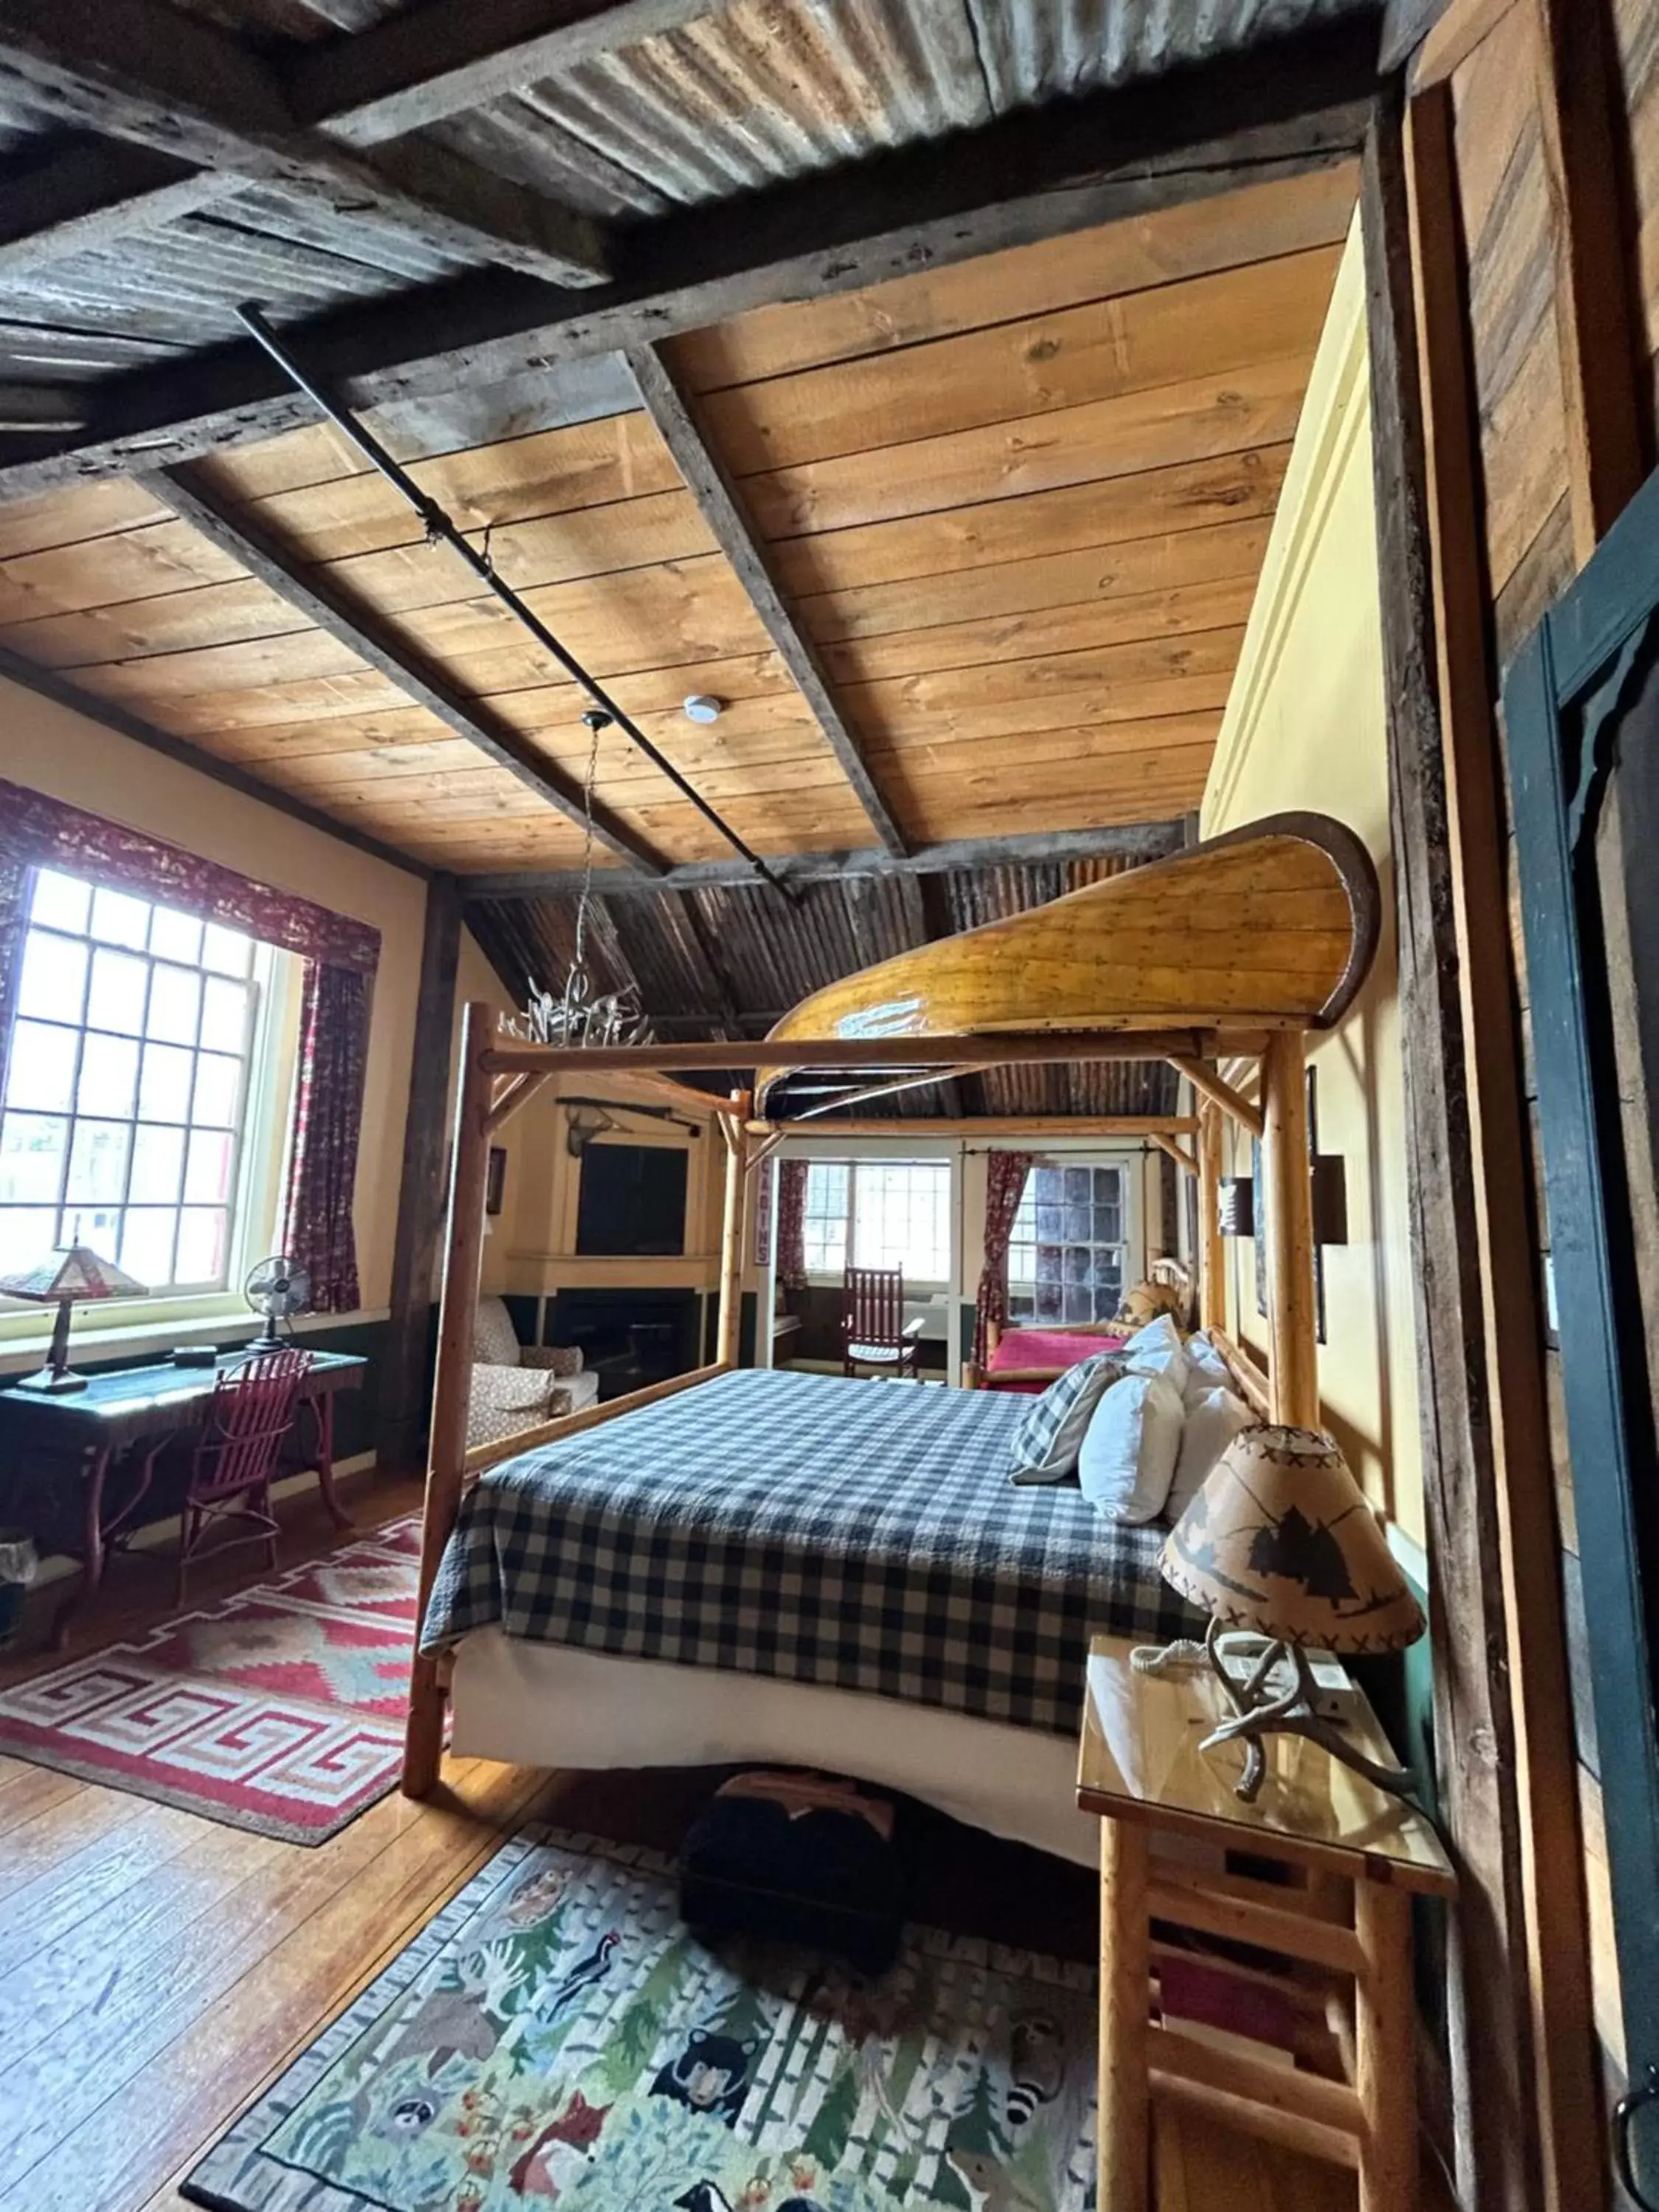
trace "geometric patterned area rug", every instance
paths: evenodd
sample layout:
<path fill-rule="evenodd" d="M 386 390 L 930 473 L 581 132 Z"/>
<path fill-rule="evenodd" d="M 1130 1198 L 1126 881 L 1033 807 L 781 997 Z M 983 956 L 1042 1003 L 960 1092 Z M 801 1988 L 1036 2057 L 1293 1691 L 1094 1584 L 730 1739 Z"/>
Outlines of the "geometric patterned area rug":
<path fill-rule="evenodd" d="M 400 1764 L 416 1607 L 420 1522 L 413 1516 L 204 1609 L 175 1615 L 137 1638 L 18 1684 L 0 1695 L 0 1752 L 261 1833 L 302 1844 L 320 1844 L 394 1785 Z"/>
<path fill-rule="evenodd" d="M 839 1968 L 818 1954 L 698 1942 L 678 1919 L 673 1870 L 656 1853 L 532 1826 L 509 1843 L 198 2165 L 182 2188 L 185 2199 L 218 2212 L 518 2212 L 556 2203 L 568 2212 L 894 2212 L 896 2206 L 993 2212 L 1084 2212 L 1094 2204 L 1095 2003 L 1088 1968 L 912 1925 L 896 1966 L 875 1980 Z"/>

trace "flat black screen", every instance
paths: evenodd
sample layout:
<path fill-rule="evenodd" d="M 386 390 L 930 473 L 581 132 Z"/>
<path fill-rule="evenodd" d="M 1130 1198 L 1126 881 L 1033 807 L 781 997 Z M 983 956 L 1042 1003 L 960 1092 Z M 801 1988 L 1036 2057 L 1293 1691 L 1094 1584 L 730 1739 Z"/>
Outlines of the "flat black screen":
<path fill-rule="evenodd" d="M 684 1247 L 688 1153 L 677 1148 L 594 1143 L 584 1153 L 581 1163 L 577 1237 L 578 1255 L 683 1255 Z"/>

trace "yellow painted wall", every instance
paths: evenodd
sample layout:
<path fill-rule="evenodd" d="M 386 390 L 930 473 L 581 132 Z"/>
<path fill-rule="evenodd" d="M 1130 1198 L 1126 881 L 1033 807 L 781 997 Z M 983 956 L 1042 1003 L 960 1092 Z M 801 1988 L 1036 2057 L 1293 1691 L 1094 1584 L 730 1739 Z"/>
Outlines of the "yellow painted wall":
<path fill-rule="evenodd" d="M 0 776 L 127 825 L 366 922 L 381 933 L 381 954 L 374 986 L 354 1217 L 363 1311 L 385 1310 L 389 1299 L 425 908 L 425 884 L 417 876 L 365 854 L 207 776 L 9 684 L 0 688 Z"/>
<path fill-rule="evenodd" d="M 1338 279 L 1200 815 L 1205 836 L 1288 808 L 1325 811 L 1345 822 L 1366 842 L 1382 878 L 1383 929 L 1371 978 L 1337 1031 L 1313 1041 L 1321 1149 L 1346 1159 L 1349 1243 L 1324 1250 L 1328 1340 L 1318 1355 L 1324 1413 L 1368 1492 L 1417 1543 L 1424 1533 L 1407 1191 L 1402 1066 L 1391 871 L 1386 727 L 1371 468 L 1363 268 L 1357 222 Z M 1254 1244 L 1233 1243 L 1228 1313 L 1237 1334 L 1261 1348 L 1266 1334 L 1256 1311 Z M 1235 1170 L 1249 1172 L 1248 1140 L 1239 1144 Z"/>

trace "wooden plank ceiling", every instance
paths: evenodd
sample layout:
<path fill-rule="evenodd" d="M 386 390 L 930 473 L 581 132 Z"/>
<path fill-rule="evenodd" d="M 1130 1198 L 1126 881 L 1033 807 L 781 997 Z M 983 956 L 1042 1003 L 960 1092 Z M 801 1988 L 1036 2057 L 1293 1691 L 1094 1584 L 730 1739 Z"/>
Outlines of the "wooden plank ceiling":
<path fill-rule="evenodd" d="M 764 308 L 662 349 L 793 622 L 901 836 L 910 843 L 1170 818 L 1200 798 L 1357 188 L 1351 167 L 1336 167 L 814 303 Z M 150 482 L 111 479 L 0 506 L 0 647 L 424 863 L 465 872 L 573 866 L 581 856 L 580 829 L 166 505 Z M 870 847 L 880 837 L 650 416 L 636 408 L 446 451 L 441 409 L 398 437 L 417 478 L 489 547 L 502 574 L 736 830 L 763 854 Z M 390 640 L 580 783 L 588 763 L 580 692 L 331 428 L 319 426 L 201 463 L 196 482 Z M 624 736 L 600 738 L 595 791 L 617 819 L 665 863 L 729 858 L 726 843 Z M 680 702 L 700 691 L 726 702 L 711 727 L 685 719 Z"/>

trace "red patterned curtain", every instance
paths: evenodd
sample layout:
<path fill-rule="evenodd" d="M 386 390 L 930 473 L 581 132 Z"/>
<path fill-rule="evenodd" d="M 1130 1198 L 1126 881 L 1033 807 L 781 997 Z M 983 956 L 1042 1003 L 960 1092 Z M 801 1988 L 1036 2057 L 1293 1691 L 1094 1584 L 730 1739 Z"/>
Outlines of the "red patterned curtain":
<path fill-rule="evenodd" d="M 988 1154 L 988 1200 L 984 1236 L 984 1261 L 976 1301 L 973 1360 L 982 1365 L 988 1355 L 988 1328 L 993 1322 L 1001 1324 L 1006 1321 L 1008 1288 L 1007 1258 L 1012 1231 L 1034 1157 L 1023 1152 L 994 1151 Z"/>
<path fill-rule="evenodd" d="M 379 933 L 351 918 L 29 788 L 0 780 L 0 1096 L 3 1091 L 11 993 L 26 927 L 29 878 L 36 867 L 59 870 L 99 885 L 128 891 L 240 931 L 305 959 L 306 975 L 295 1134 L 292 1141 L 283 1243 L 310 1267 L 316 1310 L 348 1311 L 359 1302 L 350 1209 L 359 1138 L 370 1000 L 380 945 Z"/>
<path fill-rule="evenodd" d="M 804 1159 L 785 1159 L 778 1167 L 777 1279 L 787 1290 L 803 1290 L 807 1285 L 805 1249 L 805 1228 L 809 1163 Z"/>
<path fill-rule="evenodd" d="M 309 962 L 306 967 L 295 1121 L 280 1244 L 285 1254 L 305 1266 L 310 1276 L 313 1309 L 319 1312 L 349 1312 L 361 1304 L 352 1217 L 369 1022 L 368 979 L 355 969 Z"/>

